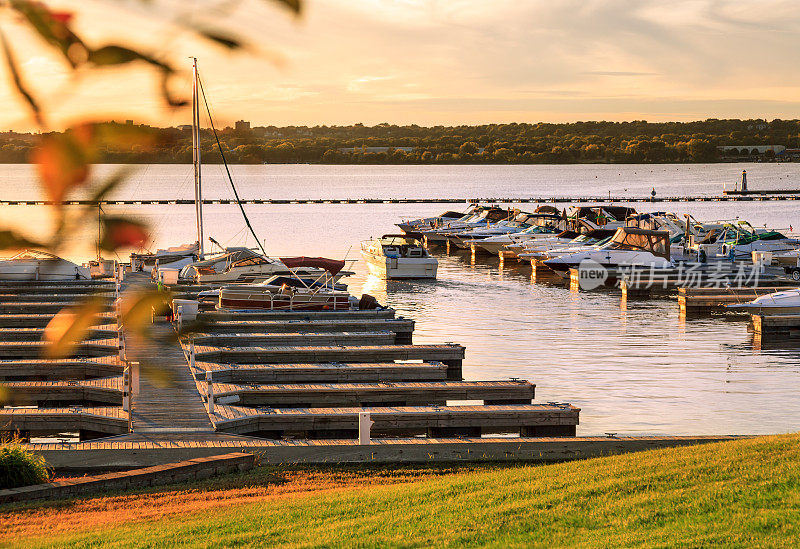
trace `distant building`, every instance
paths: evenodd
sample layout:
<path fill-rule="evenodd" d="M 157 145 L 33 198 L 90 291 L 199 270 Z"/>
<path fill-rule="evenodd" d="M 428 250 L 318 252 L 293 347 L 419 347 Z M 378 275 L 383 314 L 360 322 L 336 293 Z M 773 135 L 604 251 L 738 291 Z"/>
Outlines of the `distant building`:
<path fill-rule="evenodd" d="M 241 120 L 235 122 L 235 130 L 238 132 L 249 132 L 251 128 L 250 122 L 248 121 Z"/>
<path fill-rule="evenodd" d="M 134 120 L 129 119 L 125 121 L 126 125 L 132 126 L 134 122 L 132 121 Z"/>
<path fill-rule="evenodd" d="M 178 128 L 177 129 L 181 131 L 191 131 L 192 129 L 192 125 L 180 125 L 176 127 Z"/>

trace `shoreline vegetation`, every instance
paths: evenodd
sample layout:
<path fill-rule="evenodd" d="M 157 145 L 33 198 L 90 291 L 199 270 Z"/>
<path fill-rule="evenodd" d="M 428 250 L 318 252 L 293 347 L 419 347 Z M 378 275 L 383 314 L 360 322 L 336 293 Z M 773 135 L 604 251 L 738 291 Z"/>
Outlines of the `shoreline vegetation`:
<path fill-rule="evenodd" d="M 0 542 L 28 546 L 171 545 L 214 546 L 266 545 L 284 547 L 358 545 L 366 547 L 395 546 L 469 546 L 536 547 L 684 546 L 791 547 L 800 535 L 800 434 L 791 434 L 651 451 L 545 465 L 509 464 L 395 465 L 268 466 L 194 483 L 76 500 L 0 506 Z"/>
<path fill-rule="evenodd" d="M 462 126 L 375 125 L 327 126 L 252 126 L 249 122 L 239 121 L 219 132 L 225 159 L 232 164 L 469 164 L 632 164 L 800 161 L 800 120 L 767 120 L 709 119 L 704 121 L 652 123 L 644 121 L 620 122 L 582 122 L 558 124 L 542 123 L 533 124 L 521 123 Z M 148 147 L 133 144 L 105 146 L 96 152 L 95 163 L 122 164 L 155 164 L 192 163 L 191 127 L 156 128 L 127 121 L 110 124 L 151 134 L 156 145 Z M 0 132 L 0 163 L 28 163 L 41 134 L 9 132 Z M 211 164 L 223 162 L 209 128 L 201 131 L 203 162 Z"/>

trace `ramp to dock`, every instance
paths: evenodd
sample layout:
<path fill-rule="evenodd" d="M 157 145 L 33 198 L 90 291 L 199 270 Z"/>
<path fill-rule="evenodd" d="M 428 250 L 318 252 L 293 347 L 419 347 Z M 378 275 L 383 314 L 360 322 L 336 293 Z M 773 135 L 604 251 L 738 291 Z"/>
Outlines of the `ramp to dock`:
<path fill-rule="evenodd" d="M 214 430 L 187 363 L 184 353 L 179 344 L 165 337 L 152 339 L 131 348 L 132 360 L 139 361 L 141 370 L 138 393 L 132 394 L 131 427 L 134 433 L 210 431 Z M 167 326 L 159 326 L 165 331 L 172 329 Z"/>

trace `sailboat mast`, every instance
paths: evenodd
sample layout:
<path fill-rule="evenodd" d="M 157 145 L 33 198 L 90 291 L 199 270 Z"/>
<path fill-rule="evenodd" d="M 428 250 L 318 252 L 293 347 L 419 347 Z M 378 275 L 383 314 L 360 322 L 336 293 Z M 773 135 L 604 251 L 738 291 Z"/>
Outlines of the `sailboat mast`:
<path fill-rule="evenodd" d="M 197 62 L 197 58 L 193 58 L 193 81 L 192 104 L 192 132 L 193 160 L 195 191 L 196 221 L 199 259 L 204 259 L 204 240 L 203 236 L 202 201 L 201 168 L 200 137 L 200 110 Z"/>

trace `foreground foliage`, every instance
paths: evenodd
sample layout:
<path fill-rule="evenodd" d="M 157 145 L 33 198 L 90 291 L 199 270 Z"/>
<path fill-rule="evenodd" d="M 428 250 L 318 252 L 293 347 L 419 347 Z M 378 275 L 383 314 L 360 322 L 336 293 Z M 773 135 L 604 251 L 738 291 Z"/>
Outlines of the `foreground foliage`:
<path fill-rule="evenodd" d="M 44 460 L 40 455 L 32 453 L 16 442 L 0 443 L 0 489 L 5 489 L 31 485 L 47 482 L 50 474 Z"/>
<path fill-rule="evenodd" d="M 792 435 L 632 454 L 542 466 L 475 466 L 454 472 L 425 470 L 416 481 L 413 474 L 380 474 L 376 468 L 300 469 L 265 468 L 241 477 L 233 476 L 200 485 L 201 491 L 182 490 L 162 493 L 171 511 L 154 518 L 143 503 L 156 494 L 122 499 L 106 498 L 0 511 L 0 520 L 15 539 L 32 533 L 25 525 L 37 522 L 53 525 L 55 515 L 63 522 L 80 524 L 79 530 L 55 536 L 30 538 L 33 545 L 160 545 L 223 546 L 246 545 L 297 546 L 548 546 L 608 547 L 613 546 L 689 546 L 790 547 L 800 536 L 800 436 Z M 293 484 L 294 474 L 305 479 L 305 490 L 298 485 L 281 493 L 280 486 Z M 196 502 L 216 500 L 215 508 L 196 506 Z M 322 490 L 308 479 L 327 479 Z M 93 505 L 92 523 L 82 520 Z"/>

